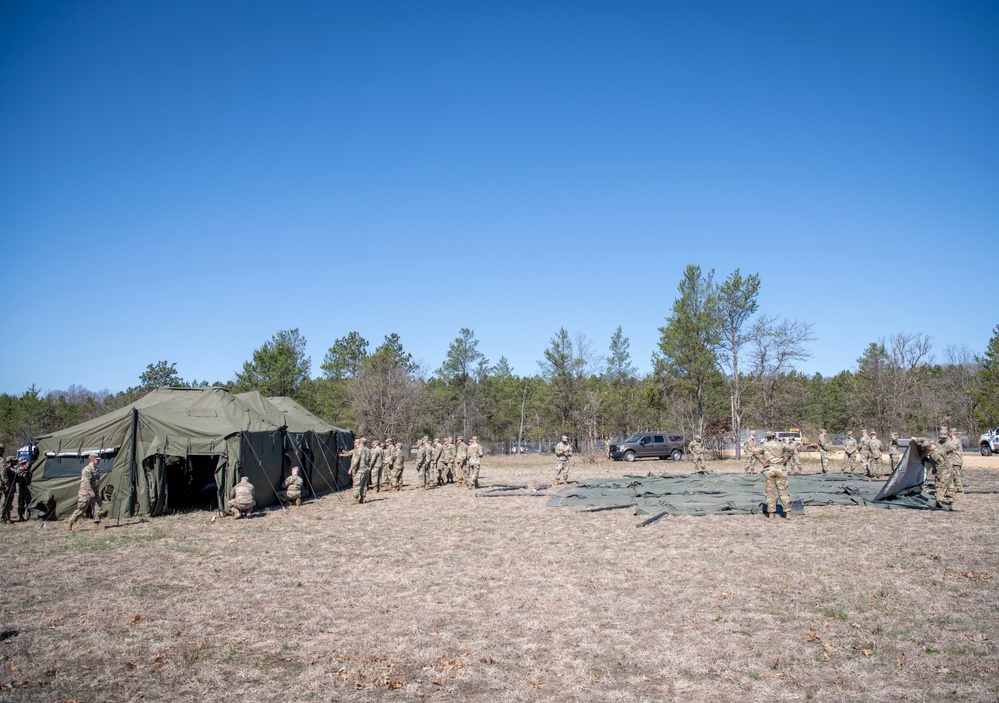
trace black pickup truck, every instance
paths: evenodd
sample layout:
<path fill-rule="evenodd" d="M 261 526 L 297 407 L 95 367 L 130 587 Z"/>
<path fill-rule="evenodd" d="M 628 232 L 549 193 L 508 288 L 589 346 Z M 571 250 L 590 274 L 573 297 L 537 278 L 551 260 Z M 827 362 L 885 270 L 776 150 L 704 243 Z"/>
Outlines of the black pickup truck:
<path fill-rule="evenodd" d="M 668 434 L 660 432 L 641 432 L 633 435 L 622 442 L 610 444 L 609 455 L 611 459 L 618 460 L 633 461 L 640 458 L 651 458 L 680 460 L 687 449 L 689 442 L 682 434 Z"/>

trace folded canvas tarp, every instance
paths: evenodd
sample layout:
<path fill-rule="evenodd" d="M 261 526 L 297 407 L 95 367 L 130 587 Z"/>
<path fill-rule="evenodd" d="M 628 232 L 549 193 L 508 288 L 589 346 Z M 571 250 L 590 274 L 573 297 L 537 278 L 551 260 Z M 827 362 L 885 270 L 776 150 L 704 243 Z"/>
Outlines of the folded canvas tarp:
<path fill-rule="evenodd" d="M 257 391 L 237 395 L 238 399 L 255 409 L 272 422 L 285 428 L 287 432 L 285 440 L 286 475 L 292 465 L 300 467 L 308 491 L 316 493 L 348 487 L 352 483 L 349 474 L 349 457 L 339 457 L 339 453 L 353 447 L 354 433 L 325 422 L 288 397 L 264 397 Z"/>
<path fill-rule="evenodd" d="M 101 489 L 105 508 L 112 517 L 157 515 L 196 503 L 226 509 L 230 489 L 243 474 L 255 485 L 258 506 L 273 503 L 284 465 L 284 430 L 225 390 L 220 388 L 156 389 L 133 404 L 71 428 L 37 438 L 38 455 L 31 468 L 32 503 L 51 517 L 66 517 L 75 509 L 81 471 L 88 461 L 88 453 L 100 453 Z"/>

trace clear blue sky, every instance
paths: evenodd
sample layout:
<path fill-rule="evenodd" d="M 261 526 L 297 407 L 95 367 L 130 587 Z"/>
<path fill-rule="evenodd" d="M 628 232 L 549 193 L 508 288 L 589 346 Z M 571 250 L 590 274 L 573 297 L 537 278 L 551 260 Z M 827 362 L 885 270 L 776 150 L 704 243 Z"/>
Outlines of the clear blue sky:
<path fill-rule="evenodd" d="M 259 345 L 281 329 L 299 328 L 308 341 L 314 374 L 332 341 L 355 329 L 375 345 L 393 331 L 428 372 L 438 367 L 460 327 L 472 327 L 491 362 L 505 355 L 519 374 L 532 374 L 558 328 L 586 334 L 600 354 L 621 324 L 638 369 L 646 372 L 685 265 L 694 262 L 724 278 L 734 267 L 762 276 L 761 312 L 810 321 L 817 337 L 803 371 L 833 374 L 851 367 L 870 341 L 901 331 L 932 334 L 938 360 L 950 344 L 982 353 L 996 324 L 999 206 L 999 7 L 993 2 L 323 2 L 9 2 L 0 5 L 0 248 L 5 266 L 0 391 L 53 390 L 76 384 L 96 390 L 133 386 L 148 363 L 166 358 L 188 379 L 229 380 Z"/>

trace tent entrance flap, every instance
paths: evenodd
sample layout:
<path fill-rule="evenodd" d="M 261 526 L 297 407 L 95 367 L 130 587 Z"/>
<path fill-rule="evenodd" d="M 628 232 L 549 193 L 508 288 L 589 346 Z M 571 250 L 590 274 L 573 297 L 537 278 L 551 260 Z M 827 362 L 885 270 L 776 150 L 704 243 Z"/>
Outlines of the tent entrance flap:
<path fill-rule="evenodd" d="M 164 463 L 164 475 L 166 500 L 164 511 L 169 512 L 193 509 L 210 509 L 217 503 L 217 489 L 215 473 L 220 458 L 219 454 L 191 454 L 185 457 L 167 457 Z"/>

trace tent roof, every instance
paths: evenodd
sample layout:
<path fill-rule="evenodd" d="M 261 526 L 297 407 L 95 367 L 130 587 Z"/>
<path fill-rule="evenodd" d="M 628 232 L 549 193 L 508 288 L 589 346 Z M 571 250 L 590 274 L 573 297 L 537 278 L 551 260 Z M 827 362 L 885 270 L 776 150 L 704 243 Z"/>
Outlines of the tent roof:
<path fill-rule="evenodd" d="M 286 397 L 271 397 L 267 399 L 271 405 L 280 411 L 286 419 L 289 430 L 297 432 L 311 430 L 319 432 L 337 431 L 346 432 L 343 428 L 337 427 L 325 422 L 290 398 Z"/>

